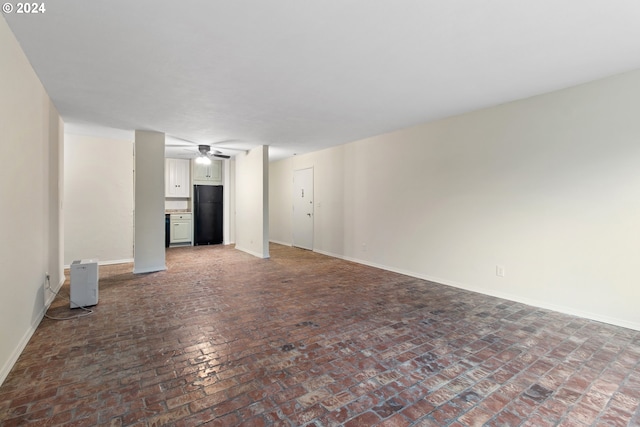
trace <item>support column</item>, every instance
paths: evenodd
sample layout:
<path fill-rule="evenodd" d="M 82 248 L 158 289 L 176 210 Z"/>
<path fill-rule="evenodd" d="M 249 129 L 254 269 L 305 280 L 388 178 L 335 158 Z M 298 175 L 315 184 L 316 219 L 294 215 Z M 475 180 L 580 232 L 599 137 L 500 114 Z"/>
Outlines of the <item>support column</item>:
<path fill-rule="evenodd" d="M 165 137 L 164 133 L 135 130 L 134 213 L 134 273 L 145 273 L 166 270 L 165 257 L 165 221 L 164 206 L 165 198 L 164 175 L 164 165 Z"/>
<path fill-rule="evenodd" d="M 223 242 L 226 246 L 235 242 L 235 170 L 235 160 L 230 159 L 226 159 L 223 163 L 224 178 L 223 179 L 224 186 L 223 197 Z"/>
<path fill-rule="evenodd" d="M 269 147 L 265 145 L 253 149 L 245 154 L 237 154 L 236 162 L 236 248 L 261 258 L 269 258 L 269 217 L 268 190 L 269 166 L 268 159 Z"/>

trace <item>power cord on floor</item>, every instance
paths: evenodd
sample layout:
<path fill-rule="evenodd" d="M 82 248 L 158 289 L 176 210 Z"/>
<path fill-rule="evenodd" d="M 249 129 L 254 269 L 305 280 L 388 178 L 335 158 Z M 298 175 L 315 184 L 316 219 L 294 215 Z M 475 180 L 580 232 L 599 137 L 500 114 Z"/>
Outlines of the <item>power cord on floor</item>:
<path fill-rule="evenodd" d="M 89 309 L 74 302 L 70 298 L 65 295 L 60 295 L 79 308 L 86 312 L 72 316 L 66 317 L 58 317 L 50 316 L 45 312 L 44 316 L 49 319 L 56 320 L 68 320 L 75 319 L 88 316 L 92 314 L 93 310 Z M 54 295 L 54 299 L 59 295 L 59 291 L 54 291 L 51 287 L 50 280 L 50 276 L 48 273 L 46 276 L 46 289 Z"/>

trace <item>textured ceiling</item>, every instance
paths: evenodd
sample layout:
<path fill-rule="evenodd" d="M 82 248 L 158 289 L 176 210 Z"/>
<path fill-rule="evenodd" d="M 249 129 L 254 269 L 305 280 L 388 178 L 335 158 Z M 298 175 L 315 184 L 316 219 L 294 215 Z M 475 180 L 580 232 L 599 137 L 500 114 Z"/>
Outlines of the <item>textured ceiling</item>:
<path fill-rule="evenodd" d="M 176 139 L 244 149 L 263 144 L 271 145 L 272 159 L 308 152 L 456 114 L 539 94 L 630 70 L 640 68 L 640 2 L 636 0 L 539 0 L 526 2 L 509 0 L 181 0 L 61 0 L 45 2 L 47 12 L 37 15 L 3 14 L 64 120 L 68 131 L 114 137 L 132 137 L 134 129 L 161 131 Z"/>

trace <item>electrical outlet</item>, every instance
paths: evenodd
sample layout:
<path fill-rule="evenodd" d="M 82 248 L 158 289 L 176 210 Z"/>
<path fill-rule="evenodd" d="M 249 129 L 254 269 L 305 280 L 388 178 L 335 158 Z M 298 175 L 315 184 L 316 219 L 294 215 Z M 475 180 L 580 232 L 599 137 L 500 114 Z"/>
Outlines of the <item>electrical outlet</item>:
<path fill-rule="evenodd" d="M 501 265 L 496 265 L 496 276 L 501 277 L 505 277 L 506 273 L 505 267 Z"/>
<path fill-rule="evenodd" d="M 365 252 L 367 251 L 367 247 L 366 243 L 362 243 L 362 251 Z"/>

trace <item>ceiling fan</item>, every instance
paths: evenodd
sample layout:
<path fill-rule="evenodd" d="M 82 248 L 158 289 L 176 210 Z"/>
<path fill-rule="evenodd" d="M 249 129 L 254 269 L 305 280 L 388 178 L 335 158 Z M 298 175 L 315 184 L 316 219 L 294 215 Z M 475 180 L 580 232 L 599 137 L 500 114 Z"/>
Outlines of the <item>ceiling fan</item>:
<path fill-rule="evenodd" d="M 171 156 L 182 158 L 186 157 L 191 158 L 195 158 L 196 162 L 207 164 L 210 163 L 211 158 L 214 157 L 224 159 L 229 159 L 232 157 L 216 149 L 211 150 L 211 145 L 205 144 L 197 144 L 176 138 L 171 138 L 170 142 L 164 146 L 168 149 L 167 153 Z"/>
<path fill-rule="evenodd" d="M 225 159 L 229 159 L 231 156 L 223 154 L 222 152 L 218 150 L 213 150 L 212 152 L 210 145 L 198 145 L 198 150 L 202 156 L 213 157 L 221 158 Z"/>

